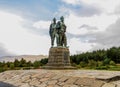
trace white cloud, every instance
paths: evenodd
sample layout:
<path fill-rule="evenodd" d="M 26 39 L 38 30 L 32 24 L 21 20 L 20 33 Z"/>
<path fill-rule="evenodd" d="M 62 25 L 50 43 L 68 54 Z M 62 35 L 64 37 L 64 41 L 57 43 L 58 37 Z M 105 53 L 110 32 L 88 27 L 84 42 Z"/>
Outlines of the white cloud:
<path fill-rule="evenodd" d="M 7 50 L 4 46 L 4 44 L 0 43 L 0 57 L 5 56 L 16 55 L 12 53 Z"/>
<path fill-rule="evenodd" d="M 34 27 L 40 29 L 49 29 L 50 23 L 50 21 L 40 21 L 42 20 L 39 21 L 34 23 L 33 26 Z"/>
<path fill-rule="evenodd" d="M 92 49 L 97 49 L 100 48 L 98 49 L 103 48 L 107 48 L 115 46 L 120 46 L 120 37 L 119 39 L 120 36 L 119 31 L 120 33 L 120 28 L 119 30 L 120 24 L 120 19 L 118 19 L 115 23 L 111 24 L 106 30 L 107 31 L 96 33 L 95 32 L 96 36 L 96 39 L 94 40 L 90 40 L 93 42 L 97 43 L 95 47 Z"/>
<path fill-rule="evenodd" d="M 92 43 L 84 42 L 83 43 L 80 39 L 76 38 L 73 38 L 69 40 L 70 45 L 69 43 L 70 46 L 70 50 L 71 54 L 76 54 L 78 52 L 85 52 L 91 49 L 92 47 Z"/>
<path fill-rule="evenodd" d="M 68 4 L 70 4 L 74 5 L 78 4 L 79 0 L 61 0 L 64 2 Z"/>
<path fill-rule="evenodd" d="M 22 26 L 22 23 L 24 23 L 24 19 L 21 17 L 14 14 L 9 13 L 1 11 L 0 12 L 0 43 L 2 43 L 6 46 L 5 47 L 8 51 L 19 55 L 24 54 L 48 54 L 48 50 L 50 45 L 49 38 L 46 36 L 36 35 L 29 32 L 28 32 L 26 28 Z"/>
<path fill-rule="evenodd" d="M 93 5 L 100 7 L 103 11 L 109 13 L 113 13 L 116 7 L 116 6 L 120 5 L 120 0 L 78 0 L 81 1 L 86 4 Z"/>
<path fill-rule="evenodd" d="M 53 14 L 55 17 L 61 17 L 62 15 L 66 16 L 64 15 L 69 15 L 69 14 L 71 10 L 70 9 L 65 7 L 66 6 L 61 6 L 58 10 L 58 11 Z"/>
<path fill-rule="evenodd" d="M 91 6 L 98 7 L 106 13 L 113 13 L 115 9 L 119 4 L 120 6 L 120 0 L 61 0 L 64 2 L 68 4 L 77 5 L 82 5 Z"/>
<path fill-rule="evenodd" d="M 98 28 L 97 31 L 105 31 L 108 26 L 116 22 L 117 18 L 117 16 L 115 15 L 107 15 L 105 14 L 97 15 L 90 17 L 80 17 L 75 15 L 71 13 L 65 20 L 65 22 L 67 26 L 67 31 L 72 34 L 78 34 L 82 35 L 88 33 L 89 33 L 88 28 L 87 30 L 85 29 L 81 29 L 83 30 L 79 29 L 80 27 L 81 26 L 85 24 L 90 26 L 94 26 L 94 27 Z M 94 32 L 95 31 L 96 33 L 96 30 L 92 31 Z"/>

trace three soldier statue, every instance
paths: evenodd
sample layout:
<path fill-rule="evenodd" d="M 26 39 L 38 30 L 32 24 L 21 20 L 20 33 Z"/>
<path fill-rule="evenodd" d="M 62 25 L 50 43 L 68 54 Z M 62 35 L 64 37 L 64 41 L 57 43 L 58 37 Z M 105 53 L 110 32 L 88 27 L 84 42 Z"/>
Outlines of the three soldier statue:
<path fill-rule="evenodd" d="M 56 40 L 57 46 L 67 47 L 67 40 L 65 32 L 66 32 L 66 25 L 64 23 L 64 18 L 62 15 L 60 18 L 60 22 L 59 20 L 56 24 L 56 18 L 53 18 L 53 22 L 51 23 L 49 32 L 51 39 L 51 45 L 53 48 L 54 45 L 54 41 L 56 37 Z"/>

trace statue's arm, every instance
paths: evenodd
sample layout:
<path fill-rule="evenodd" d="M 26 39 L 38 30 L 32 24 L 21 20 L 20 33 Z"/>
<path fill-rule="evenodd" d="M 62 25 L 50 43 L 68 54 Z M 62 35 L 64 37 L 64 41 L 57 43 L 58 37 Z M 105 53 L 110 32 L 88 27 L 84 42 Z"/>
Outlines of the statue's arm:
<path fill-rule="evenodd" d="M 51 37 L 52 31 L 52 23 L 49 28 L 49 33 Z"/>
<path fill-rule="evenodd" d="M 65 25 L 64 24 L 65 28 L 64 32 L 66 32 L 66 30 L 67 26 Z"/>

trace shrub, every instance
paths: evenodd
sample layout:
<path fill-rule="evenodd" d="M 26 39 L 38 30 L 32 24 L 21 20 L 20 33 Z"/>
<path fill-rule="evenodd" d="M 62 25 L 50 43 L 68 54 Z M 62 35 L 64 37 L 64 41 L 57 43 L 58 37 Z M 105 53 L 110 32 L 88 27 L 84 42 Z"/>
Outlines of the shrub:
<path fill-rule="evenodd" d="M 88 66 L 91 68 L 93 68 L 97 66 L 97 62 L 93 60 L 89 60 Z"/>
<path fill-rule="evenodd" d="M 81 66 L 80 65 L 76 65 L 77 68 L 81 68 Z"/>
<path fill-rule="evenodd" d="M 10 64 L 10 69 L 14 69 L 15 67 L 13 63 Z"/>
<path fill-rule="evenodd" d="M 45 59 L 41 59 L 40 62 L 43 66 L 44 65 L 48 63 L 48 58 L 43 58 Z"/>
<path fill-rule="evenodd" d="M 71 63 L 73 64 L 71 65 L 75 67 L 77 64 L 75 63 Z"/>
<path fill-rule="evenodd" d="M 8 69 L 8 65 L 6 64 L 5 63 L 3 69 L 6 70 Z"/>
<path fill-rule="evenodd" d="M 39 68 L 40 64 L 40 62 L 39 61 L 35 61 L 33 65 L 34 68 Z"/>
<path fill-rule="evenodd" d="M 108 66 L 99 66 L 95 68 L 98 70 L 107 70 L 108 68 Z"/>
<path fill-rule="evenodd" d="M 87 66 L 87 64 L 86 63 L 82 61 L 81 63 L 80 61 L 80 66 L 83 67 Z"/>
<path fill-rule="evenodd" d="M 0 72 L 1 72 L 5 71 L 1 66 L 0 68 Z"/>
<path fill-rule="evenodd" d="M 108 65 L 110 63 L 110 59 L 109 58 L 105 58 L 103 62 L 104 65 Z"/>
<path fill-rule="evenodd" d="M 102 61 L 98 61 L 97 64 L 98 68 L 100 66 L 103 66 L 103 62 Z"/>
<path fill-rule="evenodd" d="M 114 61 L 111 60 L 109 64 L 112 65 L 116 65 Z"/>

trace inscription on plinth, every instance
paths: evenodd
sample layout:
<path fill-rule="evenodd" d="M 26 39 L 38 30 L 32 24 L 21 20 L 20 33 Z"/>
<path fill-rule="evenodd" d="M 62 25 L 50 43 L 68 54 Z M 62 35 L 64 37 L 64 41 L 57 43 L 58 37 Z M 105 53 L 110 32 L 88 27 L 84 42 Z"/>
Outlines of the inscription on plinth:
<path fill-rule="evenodd" d="M 51 48 L 50 48 L 49 52 L 49 56 L 47 66 L 58 67 L 72 66 L 70 64 L 70 53 L 68 48 L 60 47 L 53 47 Z"/>

